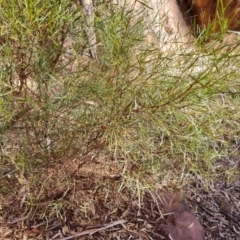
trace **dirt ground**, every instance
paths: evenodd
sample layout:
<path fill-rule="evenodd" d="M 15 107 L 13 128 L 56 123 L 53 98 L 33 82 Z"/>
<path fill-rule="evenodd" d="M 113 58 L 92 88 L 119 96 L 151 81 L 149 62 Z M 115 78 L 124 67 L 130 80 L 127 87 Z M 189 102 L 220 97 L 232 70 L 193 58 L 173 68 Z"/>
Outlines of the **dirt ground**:
<path fill-rule="evenodd" d="M 42 174 L 42 179 L 34 185 L 28 187 L 28 181 L 17 177 L 14 192 L 8 194 L 1 198 L 0 239 L 10 240 L 17 239 L 31 240 L 36 239 L 55 239 L 59 240 L 74 239 L 175 239 L 181 240 L 188 239 L 201 240 L 199 239 L 240 239 L 240 180 L 228 183 L 224 176 L 220 176 L 218 181 L 207 184 L 200 177 L 193 175 L 188 176 L 191 183 L 180 192 L 174 190 L 158 184 L 157 190 L 147 189 L 141 198 L 137 198 L 133 190 L 124 184 L 124 178 L 122 169 L 127 168 L 129 172 L 134 167 L 119 160 L 118 164 L 107 156 L 97 158 L 91 157 L 83 159 L 75 159 L 49 168 L 47 172 Z M 240 158 L 219 160 L 218 165 L 227 169 L 240 166 Z"/>

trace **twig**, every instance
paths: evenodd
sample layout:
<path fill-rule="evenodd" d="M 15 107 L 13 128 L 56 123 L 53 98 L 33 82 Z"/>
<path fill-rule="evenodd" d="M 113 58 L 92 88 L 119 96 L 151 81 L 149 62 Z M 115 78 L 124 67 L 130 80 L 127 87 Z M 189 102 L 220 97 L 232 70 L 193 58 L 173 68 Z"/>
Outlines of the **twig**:
<path fill-rule="evenodd" d="M 104 225 L 104 227 L 91 229 L 89 230 L 84 231 L 78 234 L 64 238 L 58 239 L 61 240 L 66 240 L 81 236 L 86 235 L 92 235 L 97 232 L 110 228 L 116 225 L 122 224 L 127 222 L 127 220 L 118 220 L 120 221 L 115 221 L 111 223 Z"/>

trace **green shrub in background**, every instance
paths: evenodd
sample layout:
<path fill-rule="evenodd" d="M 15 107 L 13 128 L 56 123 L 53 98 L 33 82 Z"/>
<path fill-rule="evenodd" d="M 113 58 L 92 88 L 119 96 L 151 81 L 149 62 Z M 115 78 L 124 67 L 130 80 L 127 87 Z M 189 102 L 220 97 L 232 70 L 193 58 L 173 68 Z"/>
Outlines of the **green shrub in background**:
<path fill-rule="evenodd" d="M 185 53 L 181 51 L 167 54 L 145 42 L 144 31 L 144 23 L 141 19 L 133 18 L 134 13 L 103 3 L 99 4 L 95 25 L 98 42 L 99 63 L 84 57 L 87 41 L 84 31 L 84 22 L 80 6 L 68 1 L 6 1 L 2 0 L 0 4 L 1 40 L 0 82 L 1 94 L 0 107 L 2 144 L 3 149 L 18 142 L 17 153 L 10 150 L 2 154 L 3 158 L 12 154 L 12 159 L 19 165 L 25 159 L 26 171 L 31 172 L 36 163 L 52 163 L 61 158 L 76 155 L 85 155 L 95 148 L 97 140 L 105 143 L 106 149 L 116 156 L 123 156 L 125 160 L 137 163 L 139 174 L 159 174 L 162 179 L 168 170 L 177 173 L 193 170 L 210 177 L 215 173 L 214 163 L 215 159 L 229 153 L 230 142 L 226 139 L 226 135 L 238 136 L 239 132 L 236 97 L 239 91 L 238 52 L 230 47 L 224 51 L 225 46 L 211 46 L 207 49 L 196 49 Z M 228 103 L 228 107 L 223 106 L 223 102 Z"/>

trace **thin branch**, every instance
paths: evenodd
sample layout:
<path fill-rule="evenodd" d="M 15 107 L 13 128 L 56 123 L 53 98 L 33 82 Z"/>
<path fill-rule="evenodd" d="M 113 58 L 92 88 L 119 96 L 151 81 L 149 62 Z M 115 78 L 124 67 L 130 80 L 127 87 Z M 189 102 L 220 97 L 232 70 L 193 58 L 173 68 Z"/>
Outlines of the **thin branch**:
<path fill-rule="evenodd" d="M 115 221 L 104 225 L 104 227 L 99 228 L 95 228 L 87 230 L 84 231 L 78 234 L 64 238 L 58 239 L 61 240 L 65 240 L 72 239 L 76 237 L 79 237 L 85 235 L 92 235 L 97 232 L 99 232 L 106 229 L 110 228 L 117 225 L 122 224 L 127 222 L 127 220 L 117 220 L 119 221 Z"/>

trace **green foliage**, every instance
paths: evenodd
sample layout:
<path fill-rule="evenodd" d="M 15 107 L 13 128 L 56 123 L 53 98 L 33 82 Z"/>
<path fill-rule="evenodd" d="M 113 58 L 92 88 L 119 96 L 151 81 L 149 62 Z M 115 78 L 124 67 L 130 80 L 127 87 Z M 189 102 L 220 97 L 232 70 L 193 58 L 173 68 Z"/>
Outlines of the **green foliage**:
<path fill-rule="evenodd" d="M 222 41 L 228 29 L 229 20 L 225 16 L 226 11 L 229 6 L 230 2 L 224 7 L 224 4 L 222 0 L 218 0 L 217 2 L 216 0 L 216 13 L 214 19 L 209 19 L 209 24 L 204 29 L 200 29 L 198 25 L 195 22 L 193 30 L 195 36 L 196 35 L 197 36 L 198 44 L 202 45 L 209 41 L 213 39 L 220 41 Z"/>

